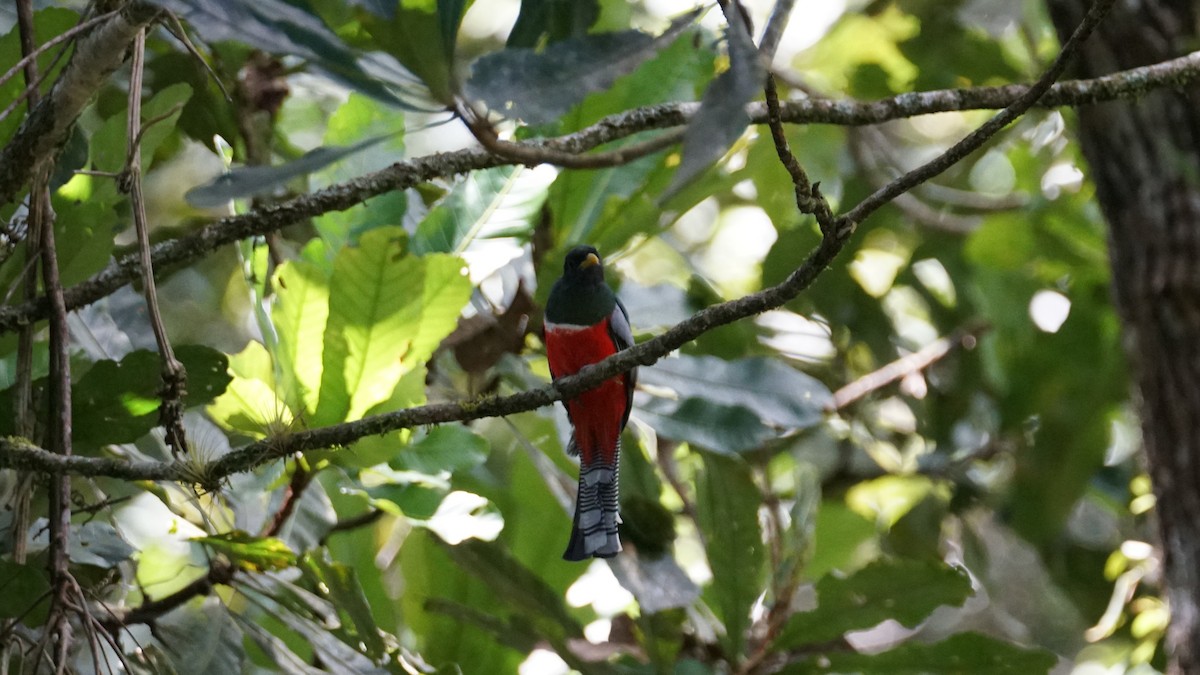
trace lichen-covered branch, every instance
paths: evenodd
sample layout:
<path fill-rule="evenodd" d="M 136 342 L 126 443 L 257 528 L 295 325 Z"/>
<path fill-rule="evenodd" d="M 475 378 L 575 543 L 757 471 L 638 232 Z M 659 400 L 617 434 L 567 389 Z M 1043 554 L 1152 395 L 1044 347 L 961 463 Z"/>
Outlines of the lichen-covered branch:
<path fill-rule="evenodd" d="M 476 148 L 404 160 L 384 169 L 295 199 L 261 208 L 242 215 L 220 219 L 194 233 L 160 243 L 152 249 L 152 262 L 157 270 L 199 259 L 218 247 L 251 236 L 262 235 L 325 213 L 343 210 L 381 194 L 402 189 L 430 180 L 513 163 L 515 160 Z M 936 112 L 1003 108 L 1015 102 L 1031 88 L 1027 85 L 1004 86 L 908 93 L 872 102 L 847 100 L 809 99 L 780 102 L 780 120 L 794 124 L 869 125 Z M 1179 58 L 1094 79 L 1062 82 L 1051 86 L 1035 105 L 1045 108 L 1131 98 L 1161 87 L 1176 87 L 1200 78 L 1200 51 Z M 610 116 L 579 132 L 557 138 L 520 144 L 531 149 L 527 161 L 548 161 L 557 153 L 579 154 L 640 132 L 665 129 L 685 124 L 699 105 L 695 103 L 672 103 L 641 108 Z M 139 276 L 138 256 L 126 255 L 89 279 L 65 291 L 64 298 L 69 310 L 101 299 Z M 49 305 L 43 298 L 0 308 L 0 333 L 47 318 Z M 761 124 L 768 121 L 767 105 L 761 101 L 748 107 L 752 122 Z M 0 197 L 4 193 L 6 164 L 0 158 Z M 537 147 L 554 151 L 537 154 Z"/>
<path fill-rule="evenodd" d="M 0 204 L 11 203 L 21 191 L 57 154 L 78 117 L 100 87 L 123 63 L 126 52 L 137 33 L 153 21 L 158 13 L 157 9 L 137 2 L 129 4 L 121 11 L 92 29 L 77 41 L 74 55 L 49 93 L 38 102 L 26 117 L 10 142 L 0 150 Z"/>

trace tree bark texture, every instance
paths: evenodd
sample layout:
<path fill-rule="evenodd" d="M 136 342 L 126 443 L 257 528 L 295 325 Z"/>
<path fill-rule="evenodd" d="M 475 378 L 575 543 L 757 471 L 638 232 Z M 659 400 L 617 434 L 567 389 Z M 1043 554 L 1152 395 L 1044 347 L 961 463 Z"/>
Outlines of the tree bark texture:
<path fill-rule="evenodd" d="M 1157 518 L 1164 556 L 1165 582 L 1172 620 L 1167 637 L 1171 673 L 1200 673 L 1200 87 L 1158 90 L 1137 101 L 1096 104 L 1077 108 L 1079 136 L 1108 226 L 1113 292 L 1140 400 L 1141 422 L 1148 465 L 1157 499 Z M 1083 48 L 1074 66 L 1079 74 L 1089 76 L 1159 61 L 1193 50 L 1197 43 L 1197 7 L 1193 0 L 1122 0 Z M 1083 15 L 1091 0 L 1046 0 L 1060 36 L 1065 37 Z"/>

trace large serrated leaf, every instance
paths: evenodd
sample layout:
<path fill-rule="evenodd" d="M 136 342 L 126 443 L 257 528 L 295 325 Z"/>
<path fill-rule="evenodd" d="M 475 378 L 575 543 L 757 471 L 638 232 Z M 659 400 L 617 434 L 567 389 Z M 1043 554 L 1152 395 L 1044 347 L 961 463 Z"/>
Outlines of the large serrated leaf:
<path fill-rule="evenodd" d="M 730 68 L 717 77 L 710 85 L 702 98 L 701 107 L 689 123 L 683 141 L 681 162 L 669 188 L 665 192 L 659 201 L 665 201 L 721 158 L 741 135 L 749 122 L 744 106 L 764 87 L 765 69 L 737 9 L 727 13 L 731 18 L 726 34 L 729 47 Z"/>
<path fill-rule="evenodd" d="M 942 563 L 901 559 L 875 561 L 847 578 L 828 574 L 817 583 L 818 608 L 814 610 L 794 615 L 788 622 L 779 638 L 779 645 L 789 647 L 825 643 L 839 638 L 847 632 L 870 628 L 886 620 L 893 620 L 911 629 L 927 618 L 932 611 L 943 605 L 960 606 L 972 593 L 971 581 L 965 570 Z"/>
<path fill-rule="evenodd" d="M 469 299 L 471 285 L 458 258 L 445 255 L 414 256 L 404 250 L 404 232 L 398 228 L 381 228 L 364 233 L 359 246 L 344 248 L 335 260 L 329 295 L 329 313 L 325 328 L 320 393 L 314 423 L 325 425 L 358 418 L 375 405 L 388 399 L 401 377 L 430 358 L 440 341 L 454 329 L 460 311 Z"/>
<path fill-rule="evenodd" d="M 697 523 L 704 536 L 708 561 L 715 581 L 705 592 L 712 598 L 725 626 L 724 642 L 731 659 L 741 654 L 750 620 L 750 608 L 761 593 L 765 579 L 765 552 L 758 517 L 762 496 L 750 473 L 749 466 L 739 459 L 705 452 L 703 469 L 697 479 Z"/>
<path fill-rule="evenodd" d="M 266 194 L 296 178 L 319 170 L 343 158 L 366 149 L 392 137 L 392 133 L 366 139 L 350 146 L 322 146 L 309 151 L 297 159 L 281 164 L 269 166 L 247 166 L 235 168 L 205 184 L 191 189 L 184 195 L 186 202 L 197 208 L 207 208 L 219 206 L 234 199 Z"/>
<path fill-rule="evenodd" d="M 666 359 L 649 368 L 643 368 L 639 374 L 639 382 L 674 390 L 681 398 L 700 398 L 721 405 L 744 405 L 770 424 L 795 429 L 809 428 L 821 422 L 826 406 L 833 400 L 829 389 L 821 382 L 776 360 L 756 357 L 728 361 L 712 356 L 684 356 Z"/>
<path fill-rule="evenodd" d="M 1045 675 L 1056 665 L 1057 659 L 1054 654 L 1044 650 L 1027 648 L 976 633 L 960 633 L 934 644 L 909 642 L 885 652 L 870 654 L 842 652 L 831 652 L 809 657 L 782 670 L 787 675 L 826 673 L 859 673 L 865 675 L 955 675 L 966 673 L 977 675 Z"/>
<path fill-rule="evenodd" d="M 483 56 L 473 63 L 470 76 L 464 88 L 469 99 L 483 102 L 489 109 L 534 125 L 553 122 L 592 92 L 607 89 L 618 78 L 635 70 L 639 65 L 675 40 L 698 17 L 699 11 L 693 11 L 675 20 L 664 33 L 656 37 L 637 31 L 597 34 L 556 42 L 540 52 L 529 49 L 507 49 Z"/>

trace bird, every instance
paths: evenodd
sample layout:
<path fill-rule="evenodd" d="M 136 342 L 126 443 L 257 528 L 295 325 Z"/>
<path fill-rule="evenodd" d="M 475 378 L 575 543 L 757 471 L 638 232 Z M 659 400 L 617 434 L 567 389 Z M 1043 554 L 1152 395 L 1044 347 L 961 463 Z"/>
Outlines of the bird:
<path fill-rule="evenodd" d="M 606 380 L 564 403 L 573 431 L 567 452 L 580 457 L 579 485 L 570 539 L 563 558 L 569 561 L 614 557 L 620 550 L 618 493 L 620 436 L 629 419 L 636 380 L 636 369 Z M 605 284 L 602 260 L 594 246 L 581 245 L 571 249 L 565 256 L 562 277 L 552 286 L 545 308 L 544 330 L 546 351 L 552 378 L 557 380 L 633 345 L 633 337 L 627 311 L 614 292 Z"/>

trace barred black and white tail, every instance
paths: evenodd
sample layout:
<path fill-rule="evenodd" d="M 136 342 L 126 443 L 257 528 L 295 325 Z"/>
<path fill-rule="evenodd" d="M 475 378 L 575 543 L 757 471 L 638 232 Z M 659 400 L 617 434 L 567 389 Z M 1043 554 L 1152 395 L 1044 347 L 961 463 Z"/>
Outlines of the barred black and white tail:
<path fill-rule="evenodd" d="M 619 445 L 612 463 L 599 461 L 587 466 L 581 466 L 575 513 L 569 544 L 563 556 L 567 561 L 580 561 L 592 557 L 609 558 L 615 556 L 621 549 L 617 526 L 621 521 L 618 509 Z"/>

